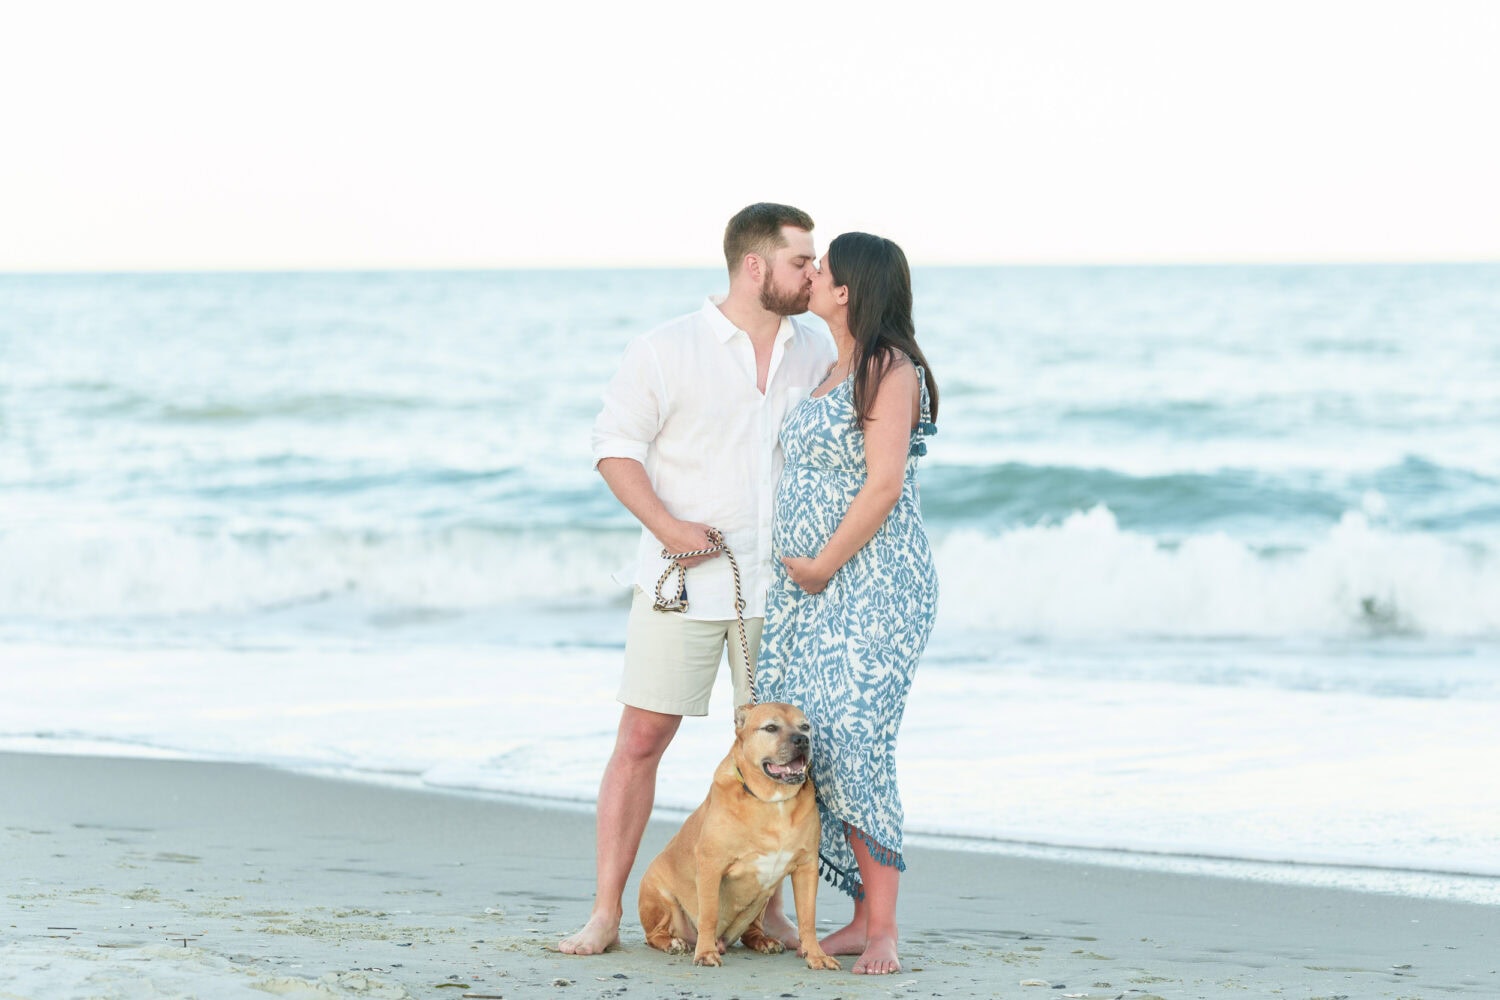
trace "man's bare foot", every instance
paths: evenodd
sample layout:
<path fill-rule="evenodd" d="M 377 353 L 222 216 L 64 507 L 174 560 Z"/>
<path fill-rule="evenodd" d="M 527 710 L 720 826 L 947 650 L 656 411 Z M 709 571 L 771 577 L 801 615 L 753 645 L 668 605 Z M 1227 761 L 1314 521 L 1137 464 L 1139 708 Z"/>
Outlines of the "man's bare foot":
<path fill-rule="evenodd" d="M 827 955 L 861 955 L 867 948 L 866 929 L 862 922 L 855 922 L 848 925 L 822 939 L 821 946 Z"/>
<path fill-rule="evenodd" d="M 596 914 L 592 916 L 580 930 L 559 942 L 558 949 L 562 953 L 576 955 L 590 955 L 601 954 L 620 946 L 619 931 L 619 919 Z"/>
<path fill-rule="evenodd" d="M 878 937 L 870 940 L 868 946 L 853 966 L 851 971 L 856 974 L 880 975 L 898 973 L 902 970 L 897 955 L 896 939 L 892 937 Z"/>
<path fill-rule="evenodd" d="M 763 914 L 761 922 L 763 932 L 769 937 L 779 941 L 787 950 L 798 950 L 800 943 L 800 937 L 795 927 L 782 912 L 773 912 L 768 908 Z"/>

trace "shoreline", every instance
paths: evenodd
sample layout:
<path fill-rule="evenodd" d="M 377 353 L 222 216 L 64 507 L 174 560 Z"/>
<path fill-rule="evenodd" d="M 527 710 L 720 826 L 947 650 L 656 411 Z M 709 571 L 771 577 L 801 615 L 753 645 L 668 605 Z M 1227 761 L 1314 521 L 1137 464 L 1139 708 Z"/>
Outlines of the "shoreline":
<path fill-rule="evenodd" d="M 1500 755 L 1493 699 L 1423 698 L 1094 675 L 1094 651 L 1040 674 L 1041 657 L 989 670 L 956 645 L 914 685 L 903 726 L 899 762 L 908 836 L 974 837 L 984 846 L 1004 841 L 1135 852 L 1105 858 L 1172 870 L 1222 871 L 1226 863 L 1176 862 L 1171 858 L 1215 857 L 1500 875 L 1500 806 L 1489 764 Z M 268 640 L 265 648 L 204 647 L 200 642 L 2 647 L 18 668 L 0 673 L 0 731 L 53 738 L 94 736 L 111 756 L 134 744 L 181 750 L 193 758 L 413 778 L 432 788 L 593 800 L 618 727 L 619 705 L 611 695 L 620 671 L 612 640 L 597 646 L 402 642 L 368 647 L 340 633 L 329 648 Z M 690 811 L 701 799 L 708 764 L 723 756 L 729 697 L 722 686 L 708 719 L 686 719 L 662 761 L 656 805 Z M 1282 868 L 1265 874 L 1281 881 L 1345 884 L 1428 897 L 1437 878 L 1368 878 L 1353 869 Z M 1168 673 L 1203 651 L 1160 648 Z M 1498 902 L 1500 882 L 1464 897 Z"/>
<path fill-rule="evenodd" d="M 646 948 L 633 913 L 634 879 L 627 889 L 621 951 L 582 959 L 549 950 L 585 917 L 592 894 L 592 813 L 302 774 L 252 764 L 0 752 L 0 834 L 9 873 L 0 957 L 0 996 L 38 998 L 159 995 L 374 997 L 493 995 L 756 997 L 1016 996 L 1131 997 L 1259 996 L 1281 991 L 1320 996 L 1496 996 L 1500 989 L 1500 912 L 1491 906 L 909 845 L 900 906 L 905 972 L 888 978 L 809 972 L 795 956 L 760 956 L 732 948 L 722 969 L 705 970 Z M 847 921 L 847 900 L 827 890 L 820 894 L 819 930 Z M 636 875 L 676 827 L 652 820 Z"/>
<path fill-rule="evenodd" d="M 1178 852 L 1141 847 L 1056 843 L 1043 840 L 980 838 L 960 833 L 933 833 L 907 830 L 906 842 L 926 849 L 1164 873 L 1196 875 L 1290 886 L 1307 886 L 1500 907 L 1500 868 L 1494 873 L 1394 865 L 1374 865 L 1351 861 L 1242 856 L 1210 852 Z M 318 762 L 296 763 L 210 757 L 190 751 L 88 738 L 0 737 L 0 755 L 8 753 L 189 762 L 269 768 L 303 776 L 425 794 L 448 795 L 511 806 L 593 816 L 595 800 L 576 796 L 550 796 L 518 791 L 428 782 L 415 773 L 378 771 Z M 692 809 L 657 802 L 651 821 L 675 826 L 687 817 Z"/>

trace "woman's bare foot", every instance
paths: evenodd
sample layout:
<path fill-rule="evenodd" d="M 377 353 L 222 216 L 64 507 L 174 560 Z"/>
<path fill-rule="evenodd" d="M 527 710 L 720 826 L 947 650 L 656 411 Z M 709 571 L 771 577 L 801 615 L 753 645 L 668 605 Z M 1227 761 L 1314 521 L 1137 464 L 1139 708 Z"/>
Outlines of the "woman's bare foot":
<path fill-rule="evenodd" d="M 880 975 L 898 973 L 902 970 L 897 956 L 897 943 L 895 937 L 877 937 L 872 939 L 852 968 L 854 974 Z"/>
<path fill-rule="evenodd" d="M 865 924 L 861 921 L 855 921 L 825 937 L 820 943 L 825 953 L 831 955 L 861 955 L 866 949 L 867 945 Z"/>
<path fill-rule="evenodd" d="M 620 946 L 618 917 L 611 919 L 605 915 L 594 914 L 580 930 L 559 942 L 558 949 L 562 953 L 582 956 L 600 954 Z"/>

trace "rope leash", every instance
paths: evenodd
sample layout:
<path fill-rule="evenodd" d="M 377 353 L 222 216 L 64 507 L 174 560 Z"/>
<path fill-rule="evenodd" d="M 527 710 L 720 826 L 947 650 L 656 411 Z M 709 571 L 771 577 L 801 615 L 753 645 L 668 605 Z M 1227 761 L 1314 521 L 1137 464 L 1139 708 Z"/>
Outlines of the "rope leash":
<path fill-rule="evenodd" d="M 733 571 L 737 628 L 748 680 L 750 704 L 754 705 L 758 701 L 755 688 L 754 667 L 749 651 L 747 635 L 743 612 L 746 606 L 742 593 L 740 570 L 734 555 L 718 529 L 708 528 L 707 535 L 711 545 L 707 548 L 674 554 L 662 548 L 661 557 L 668 560 L 668 565 L 657 581 L 653 609 L 660 612 L 682 612 L 687 609 L 686 584 L 686 570 L 680 560 L 722 552 L 728 559 Z M 669 598 L 664 595 L 663 589 L 674 570 L 677 575 L 675 595 Z"/>

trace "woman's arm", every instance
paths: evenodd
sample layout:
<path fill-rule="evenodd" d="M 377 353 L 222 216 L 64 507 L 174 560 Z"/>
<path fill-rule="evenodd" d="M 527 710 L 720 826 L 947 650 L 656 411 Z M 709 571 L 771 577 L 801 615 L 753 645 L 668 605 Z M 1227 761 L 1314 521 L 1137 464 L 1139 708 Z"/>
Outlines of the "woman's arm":
<path fill-rule="evenodd" d="M 915 366 L 901 354 L 881 378 L 864 431 L 867 478 L 833 535 L 815 558 L 782 558 L 790 578 L 808 593 L 820 593 L 829 579 L 875 535 L 899 500 L 903 487 L 912 430 L 919 407 L 919 385 Z"/>

